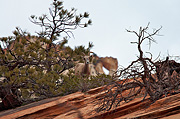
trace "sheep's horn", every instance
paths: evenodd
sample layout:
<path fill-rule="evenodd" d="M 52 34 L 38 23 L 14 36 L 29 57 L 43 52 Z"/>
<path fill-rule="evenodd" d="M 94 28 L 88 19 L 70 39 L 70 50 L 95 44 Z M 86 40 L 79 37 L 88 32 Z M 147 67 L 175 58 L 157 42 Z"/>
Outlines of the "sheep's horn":
<path fill-rule="evenodd" d="M 90 57 L 90 53 L 95 53 L 90 51 L 88 54 Z"/>
<path fill-rule="evenodd" d="M 83 52 L 82 53 L 85 57 L 85 53 Z"/>

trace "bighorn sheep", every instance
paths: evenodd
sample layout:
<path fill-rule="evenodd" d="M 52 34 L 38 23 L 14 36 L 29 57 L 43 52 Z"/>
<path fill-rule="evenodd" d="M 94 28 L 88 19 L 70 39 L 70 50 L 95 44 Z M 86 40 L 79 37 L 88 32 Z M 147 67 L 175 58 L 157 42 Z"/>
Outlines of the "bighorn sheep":
<path fill-rule="evenodd" d="M 89 56 L 91 55 L 89 54 L 94 52 L 90 52 L 89 51 L 88 56 L 83 53 L 84 57 L 83 55 L 84 61 L 84 63 L 78 63 L 75 67 L 75 75 L 84 76 L 91 76 L 89 75 L 93 76 L 96 76 L 97 75 L 94 65 L 91 63 L 90 58 L 91 57 L 93 56 Z"/>
<path fill-rule="evenodd" d="M 95 61 L 94 63 L 96 71 L 100 74 L 104 74 L 103 67 L 104 67 L 109 71 L 109 75 L 112 76 L 117 70 L 118 66 L 118 62 L 116 58 L 110 57 L 98 57 L 95 53 L 93 54 Z"/>

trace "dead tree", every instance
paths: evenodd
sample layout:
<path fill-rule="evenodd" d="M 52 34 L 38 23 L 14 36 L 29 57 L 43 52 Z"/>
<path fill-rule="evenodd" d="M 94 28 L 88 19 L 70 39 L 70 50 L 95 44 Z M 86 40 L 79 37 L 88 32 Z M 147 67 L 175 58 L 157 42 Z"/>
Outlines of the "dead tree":
<path fill-rule="evenodd" d="M 138 59 L 132 62 L 127 68 L 123 68 L 119 69 L 119 81 L 115 82 L 114 83 L 107 86 L 105 90 L 106 90 L 104 96 L 98 98 L 99 107 L 97 109 L 98 112 L 113 109 L 111 108 L 116 107 L 125 102 L 128 102 L 132 100 L 138 96 L 139 97 L 144 97 L 143 100 L 147 98 L 154 102 L 159 99 L 165 96 L 174 94 L 179 92 L 179 85 L 180 79 L 178 73 L 177 74 L 172 76 L 170 72 L 172 72 L 173 68 L 168 65 L 171 63 L 165 63 L 169 61 L 169 60 L 164 63 L 162 61 L 154 63 L 152 59 L 152 53 L 150 58 L 145 56 L 145 54 L 142 49 L 142 45 L 144 41 L 149 41 L 150 46 L 152 42 L 156 42 L 155 41 L 153 37 L 158 34 L 161 28 L 155 30 L 151 33 L 148 32 L 149 24 L 144 28 L 140 27 L 139 32 L 128 30 L 126 31 L 134 34 L 138 37 L 137 42 L 132 42 L 130 43 L 136 44 L 138 49 L 139 53 Z M 166 78 L 165 77 L 165 73 L 166 75 L 167 73 Z M 175 69 L 179 69 L 179 67 L 177 68 Z"/>

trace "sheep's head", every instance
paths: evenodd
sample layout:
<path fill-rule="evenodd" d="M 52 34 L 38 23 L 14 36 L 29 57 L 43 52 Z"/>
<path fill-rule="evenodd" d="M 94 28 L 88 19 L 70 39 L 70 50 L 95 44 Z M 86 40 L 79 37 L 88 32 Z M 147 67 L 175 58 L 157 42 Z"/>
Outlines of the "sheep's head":
<path fill-rule="evenodd" d="M 89 52 L 88 55 L 85 55 L 83 52 L 84 57 L 83 55 L 83 58 L 85 62 L 85 64 L 87 64 L 91 63 L 92 57 L 93 56 L 89 54 L 93 52 Z"/>
<path fill-rule="evenodd" d="M 92 56 L 84 56 L 84 58 L 85 64 L 89 64 L 90 62 L 90 57 Z"/>

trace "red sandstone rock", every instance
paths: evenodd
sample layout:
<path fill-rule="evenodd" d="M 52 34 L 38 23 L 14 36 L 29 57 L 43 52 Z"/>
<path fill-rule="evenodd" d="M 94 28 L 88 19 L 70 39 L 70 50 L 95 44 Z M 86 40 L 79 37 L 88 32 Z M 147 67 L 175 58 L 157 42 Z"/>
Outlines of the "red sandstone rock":
<path fill-rule="evenodd" d="M 37 102 L 33 103 L 13 109 L 1 112 L 0 113 L 0 119 L 12 119 L 16 118 L 23 119 L 107 119 L 138 118 L 146 119 L 157 118 L 172 119 L 176 119 L 180 118 L 180 94 L 178 94 L 166 97 L 159 100 L 152 104 L 149 100 L 145 99 L 146 100 L 142 102 L 143 97 L 137 98 L 132 101 L 128 103 L 125 103 L 118 107 L 107 112 L 96 113 L 94 110 L 97 106 L 94 106 L 93 102 L 96 97 L 101 95 L 104 93 L 99 91 L 103 88 L 101 87 L 100 87 L 98 88 L 93 89 L 86 93 L 77 92 L 66 96 L 47 99 Z"/>

